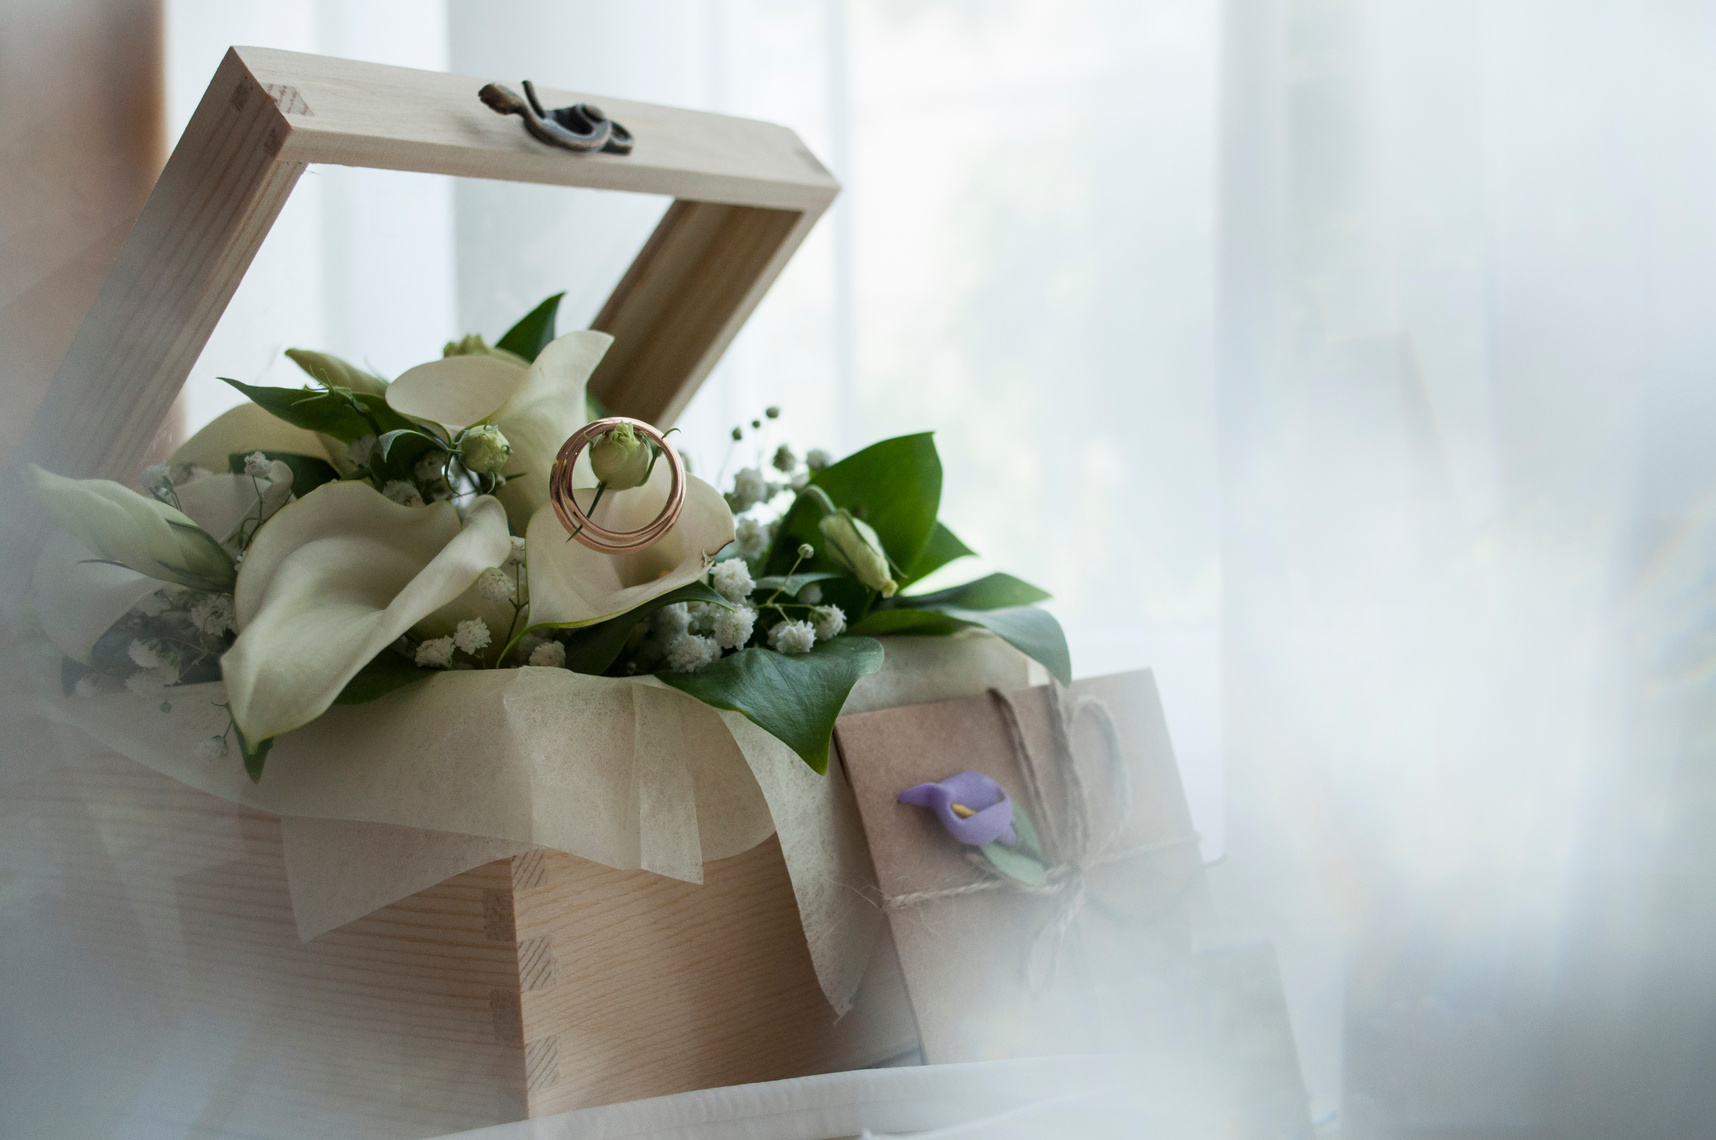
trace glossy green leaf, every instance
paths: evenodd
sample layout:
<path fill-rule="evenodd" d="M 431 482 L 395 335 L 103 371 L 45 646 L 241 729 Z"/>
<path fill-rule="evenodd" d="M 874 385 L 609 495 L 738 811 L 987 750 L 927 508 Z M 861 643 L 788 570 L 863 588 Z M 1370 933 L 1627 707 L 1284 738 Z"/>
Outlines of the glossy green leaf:
<path fill-rule="evenodd" d="M 277 460 L 286 464 L 293 474 L 292 493 L 300 499 L 317 487 L 338 478 L 338 474 L 334 467 L 324 459 L 303 455 L 265 450 L 261 453 L 270 461 Z M 243 474 L 246 456 L 253 453 L 229 453 L 229 471 L 233 474 Z"/>
<path fill-rule="evenodd" d="M 384 396 L 357 392 L 348 395 L 305 388 L 292 389 L 254 386 L 223 377 L 224 381 L 276 417 L 297 427 L 322 433 L 348 443 L 367 435 L 378 435 L 398 429 L 416 427 L 413 423 L 388 407 Z"/>
<path fill-rule="evenodd" d="M 378 439 L 377 445 L 370 457 L 369 470 L 375 481 L 382 486 L 393 480 L 413 481 L 416 477 L 416 467 L 422 458 L 432 452 L 445 452 L 446 448 L 438 439 L 421 431 L 402 429 L 389 432 Z"/>
<path fill-rule="evenodd" d="M 962 557 L 974 556 L 975 552 L 970 549 L 946 527 L 938 521 L 932 530 L 930 536 L 917 560 L 908 569 L 908 580 L 917 580 Z"/>
<path fill-rule="evenodd" d="M 761 648 L 744 649 L 690 674 L 659 674 L 660 680 L 714 707 L 739 712 L 792 749 L 817 773 L 826 774 L 831 733 L 836 719 L 858 677 L 881 669 L 884 654 L 881 644 L 869 638 L 844 636 L 817 645 L 809 653 L 788 655 Z"/>
<path fill-rule="evenodd" d="M 883 636 L 893 634 L 908 634 L 914 636 L 943 636 L 971 627 L 970 623 L 938 612 L 907 608 L 876 609 L 848 627 L 850 633 L 868 636 Z"/>
<path fill-rule="evenodd" d="M 1022 606 L 991 610 L 975 610 L 946 606 L 937 611 L 990 630 L 1027 655 L 1041 663 L 1063 685 L 1071 685 L 1070 654 L 1063 630 L 1052 614 L 1036 606 Z"/>
<path fill-rule="evenodd" d="M 517 354 L 528 362 L 533 362 L 547 344 L 555 339 L 558 306 L 564 296 L 564 292 L 551 295 L 506 332 L 495 347 Z"/>
<path fill-rule="evenodd" d="M 304 371 L 319 383 L 328 387 L 339 386 L 358 392 L 379 395 L 385 392 L 387 385 L 386 381 L 333 355 L 310 350 L 292 348 L 286 350 L 286 355 Z"/>
<path fill-rule="evenodd" d="M 624 648 L 633 630 L 661 607 L 679 602 L 701 602 L 732 609 L 734 605 L 704 582 L 693 582 L 653 598 L 616 618 L 576 629 L 565 641 L 567 655 L 565 665 L 574 672 L 599 675 L 609 670 Z"/>
<path fill-rule="evenodd" d="M 791 575 L 766 575 L 755 580 L 755 592 L 760 593 L 780 590 L 783 598 L 792 599 L 807 585 L 844 577 L 840 572 L 834 571 L 799 572 Z"/>
<path fill-rule="evenodd" d="M 418 667 L 406 657 L 390 648 L 377 655 L 357 673 L 334 699 L 334 705 L 356 705 L 376 700 L 402 688 L 427 679 L 437 671 Z"/>
<path fill-rule="evenodd" d="M 1029 886 L 1041 886 L 1046 882 L 1047 868 L 1036 832 L 1024 810 L 1014 801 L 1012 806 L 1017 842 L 1011 849 L 997 841 L 977 848 L 999 872 Z"/>
<path fill-rule="evenodd" d="M 904 599 L 892 599 L 917 608 L 933 608 L 942 604 L 977 610 L 988 610 L 1029 605 L 1049 599 L 1053 595 L 1009 574 L 995 573 L 971 582 L 947 589 Z"/>
<path fill-rule="evenodd" d="M 1034 606 L 1021 606 L 990 610 L 976 610 L 943 604 L 930 608 L 897 607 L 875 610 L 849 626 L 849 632 L 867 636 L 899 635 L 912 636 L 943 636 L 965 628 L 975 627 L 988 629 L 1043 665 L 1063 684 L 1071 684 L 1070 655 L 1063 631 L 1052 614 Z"/>
<path fill-rule="evenodd" d="M 846 509 L 873 528 L 890 559 L 899 567 L 912 566 L 920 559 L 935 528 L 942 481 L 942 470 L 931 432 L 880 441 L 818 472 L 811 481 L 828 495 L 836 507 Z M 817 553 L 808 570 L 835 569 L 824 553 L 824 539 L 817 526 L 821 512 L 810 502 L 801 498 L 784 518 L 765 568 L 767 573 L 782 574 L 791 570 L 799 544 L 808 542 Z"/>

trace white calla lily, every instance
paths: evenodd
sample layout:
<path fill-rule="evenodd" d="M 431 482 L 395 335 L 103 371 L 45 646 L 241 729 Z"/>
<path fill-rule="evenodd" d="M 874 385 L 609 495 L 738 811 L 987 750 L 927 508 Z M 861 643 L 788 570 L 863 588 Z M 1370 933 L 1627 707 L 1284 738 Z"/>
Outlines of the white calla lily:
<path fill-rule="evenodd" d="M 486 495 L 470 503 L 462 520 L 450 503 L 403 508 L 362 482 L 327 483 L 279 512 L 260 532 L 246 555 L 234 594 L 239 636 L 221 661 L 233 719 L 253 744 L 310 722 L 327 710 L 352 676 L 415 624 L 464 593 L 481 571 L 504 560 L 510 547 L 504 509 Z"/>
<path fill-rule="evenodd" d="M 514 528 L 522 530 L 548 499 L 548 477 L 554 458 L 567 438 L 587 421 L 585 384 L 613 341 L 609 334 L 585 330 L 566 334 L 549 343 L 529 367 L 488 354 L 458 355 L 420 365 L 399 376 L 387 389 L 388 406 L 408 417 L 454 430 L 484 423 L 496 426 L 511 447 L 511 458 L 503 468 L 508 480 L 495 494 L 505 505 Z"/>
<path fill-rule="evenodd" d="M 297 427 L 278 418 L 254 403 L 247 402 L 223 412 L 178 448 L 169 459 L 169 466 L 195 465 L 216 473 L 228 473 L 230 455 L 259 451 L 300 455 L 327 460 L 343 473 L 351 469 L 345 444 L 328 436 Z"/>
<path fill-rule="evenodd" d="M 269 475 L 264 479 L 242 474 L 206 474 L 174 485 L 180 508 L 207 533 L 224 543 L 246 526 L 252 531 L 286 504 L 292 492 L 293 476 L 291 469 L 283 462 L 276 460 L 269 464 Z"/>
<path fill-rule="evenodd" d="M 146 575 L 131 568 L 135 554 L 114 558 L 125 550 L 108 544 L 106 555 L 64 530 L 55 532 L 42 547 L 32 578 L 32 595 L 45 633 L 68 656 L 87 665 L 94 642 L 129 610 L 169 581 L 210 589 L 213 584 L 200 579 L 190 583 L 178 576 Z M 290 498 L 293 474 L 285 464 L 275 460 L 266 479 L 224 474 L 202 474 L 175 486 L 182 514 L 166 506 L 165 511 L 187 519 L 216 541 L 225 541 L 246 526 L 258 526 Z"/>
<path fill-rule="evenodd" d="M 529 366 L 519 362 L 485 354 L 451 356 L 412 367 L 396 379 L 388 388 L 386 397 L 390 408 L 410 418 L 456 429 L 484 422 L 501 408 L 522 383 Z"/>
<path fill-rule="evenodd" d="M 725 500 L 714 487 L 688 474 L 683 510 L 677 522 L 655 545 L 638 552 L 619 555 L 602 554 L 570 539 L 550 504 L 537 510 L 528 527 L 526 553 L 533 625 L 580 626 L 617 616 L 659 595 L 702 578 L 713 556 L 734 539 L 734 521 Z M 653 521 L 666 501 L 671 484 L 667 462 L 658 462 L 649 482 L 639 489 L 605 494 L 593 518 L 603 528 L 619 531 L 638 530 Z M 594 488 L 577 491 L 579 503 L 587 509 L 594 496 Z"/>
<path fill-rule="evenodd" d="M 39 554 L 32 580 L 32 599 L 45 635 L 67 656 L 87 666 L 94 643 L 134 606 L 162 587 L 162 582 L 122 566 L 100 560 L 94 551 L 63 530 L 50 534 Z"/>
<path fill-rule="evenodd" d="M 226 590 L 235 578 L 232 557 L 186 513 L 106 479 L 73 480 L 30 466 L 31 490 L 58 523 L 100 558 L 116 562 L 155 579 L 206 590 Z"/>

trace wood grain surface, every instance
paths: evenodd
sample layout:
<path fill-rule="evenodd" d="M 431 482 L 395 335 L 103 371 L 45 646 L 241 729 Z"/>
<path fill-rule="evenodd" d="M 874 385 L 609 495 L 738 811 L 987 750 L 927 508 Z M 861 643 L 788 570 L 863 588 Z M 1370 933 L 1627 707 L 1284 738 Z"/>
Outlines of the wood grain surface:
<path fill-rule="evenodd" d="M 486 864 L 305 943 L 295 933 L 277 819 L 206 795 L 123 758 L 61 741 L 71 761 L 8 783 L 0 800 L 0 933 L 27 914 L 31 946 L 53 946 L 54 963 L 17 974 L 50 991 L 56 1033 L 98 1023 L 71 1051 L 84 1059 L 71 1085 L 122 1100 L 84 1129 L 90 1135 L 113 1133 L 116 1113 L 149 1100 L 147 1074 L 177 1064 L 175 1083 L 208 1090 L 178 1123 L 200 1135 L 416 1137 L 670 1092 L 859 1067 L 915 1053 L 916 1035 L 896 963 L 881 954 L 853 1011 L 837 1023 L 816 982 L 777 840 L 707 866 L 702 888 L 544 850 Z M 92 981 L 56 985 L 55 972 L 74 961 Z M 91 1043 L 129 1037 L 142 1043 L 116 1055 Z M 53 1100 L 52 1120 L 75 1124 L 63 1094 Z M 200 1047 L 227 1041 L 226 1056 L 198 1062 Z M 0 1134 L 7 1134 L 10 1106 L 0 1106 Z"/>
<path fill-rule="evenodd" d="M 620 341 L 591 388 L 613 410 L 668 426 L 694 393 L 785 264 L 838 192 L 839 186 L 791 130 L 774 124 L 548 89 L 541 93 L 549 106 L 592 100 L 628 127 L 637 140 L 631 155 L 573 154 L 534 140 L 516 117 L 496 115 L 475 94 L 487 80 L 249 47 L 228 51 L 73 340 L 13 457 L 73 477 L 104 477 L 131 484 L 154 435 L 306 164 L 329 163 L 664 195 L 678 199 L 602 311 L 598 324 Z M 3 567 L 5 582 L 17 585 L 40 545 L 42 520 L 23 497 L 8 494 L 0 504 L 0 526 L 9 536 Z"/>

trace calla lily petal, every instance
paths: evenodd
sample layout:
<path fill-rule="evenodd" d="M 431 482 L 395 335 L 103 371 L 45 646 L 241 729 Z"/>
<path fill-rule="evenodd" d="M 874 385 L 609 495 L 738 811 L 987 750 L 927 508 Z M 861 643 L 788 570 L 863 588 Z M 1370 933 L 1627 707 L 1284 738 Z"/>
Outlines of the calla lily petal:
<path fill-rule="evenodd" d="M 503 508 L 489 496 L 477 498 L 462 519 L 448 502 L 408 508 L 391 502 L 365 483 L 327 483 L 279 512 L 260 532 L 247 553 L 234 595 L 239 637 L 221 660 L 232 716 L 250 741 L 261 741 L 320 717 L 355 673 L 415 624 L 462 594 L 482 570 L 503 561 L 510 547 Z"/>
<path fill-rule="evenodd" d="M 50 640 L 68 657 L 88 665 L 94 643 L 134 606 L 160 588 L 162 583 L 128 568 L 97 560 L 96 553 L 67 533 L 58 530 L 49 536 L 39 554 L 32 581 L 32 595 L 39 621 Z"/>
<path fill-rule="evenodd" d="M 550 504 L 539 509 L 529 523 L 526 554 L 530 588 L 532 625 L 585 625 L 619 615 L 656 596 L 701 578 L 714 555 L 734 538 L 734 525 L 730 510 L 718 490 L 689 475 L 681 518 L 655 545 L 636 553 L 617 555 L 598 553 L 569 538 Z M 620 531 L 640 530 L 656 517 L 667 498 L 671 479 L 665 462 L 658 463 L 649 483 L 639 489 L 604 495 L 594 520 L 605 528 Z M 578 491 L 579 503 L 587 508 L 594 489 Z"/>
<path fill-rule="evenodd" d="M 512 605 L 493 603 L 482 597 L 478 584 L 474 583 L 456 598 L 414 625 L 409 632 L 420 641 L 454 634 L 459 623 L 472 618 L 481 618 L 491 632 L 491 644 L 478 655 L 485 663 L 492 664 L 506 645 L 508 635 L 523 628 L 522 622 L 528 616 L 516 614 Z M 513 577 L 509 569 L 509 580 Z"/>
<path fill-rule="evenodd" d="M 73 480 L 30 466 L 30 477 L 34 494 L 65 529 L 101 558 L 118 562 L 152 578 L 206 590 L 225 590 L 235 578 L 232 559 L 217 541 L 182 512 L 107 479 Z"/>
<path fill-rule="evenodd" d="M 512 447 L 512 456 L 505 468 L 509 481 L 497 491 L 516 530 L 523 531 L 539 509 L 549 502 L 549 475 L 555 458 L 569 436 L 588 421 L 586 391 L 588 379 L 614 340 L 609 334 L 583 329 L 561 336 L 543 348 L 519 387 L 492 418 Z"/>
<path fill-rule="evenodd" d="M 208 534 L 223 542 L 228 539 L 248 521 L 255 523 L 266 519 L 283 506 L 291 495 L 293 476 L 291 469 L 282 461 L 271 462 L 268 479 L 256 479 L 247 475 L 221 474 L 202 475 L 174 487 L 182 511 Z"/>
<path fill-rule="evenodd" d="M 968 770 L 937 782 L 917 785 L 902 792 L 898 798 L 901 803 L 930 808 L 951 836 L 962 843 L 977 846 L 998 842 L 1010 847 L 1017 843 L 1012 804 L 1001 785 L 989 776 Z"/>
<path fill-rule="evenodd" d="M 458 429 L 486 421 L 524 384 L 527 369 L 522 364 L 485 354 L 452 356 L 412 367 L 387 387 L 386 401 L 393 410 L 413 419 Z"/>
<path fill-rule="evenodd" d="M 247 402 L 222 413 L 196 433 L 173 453 L 169 460 L 170 465 L 195 465 L 217 473 L 229 472 L 229 458 L 232 454 L 259 451 L 303 455 L 316 458 L 327 458 L 338 470 L 347 471 L 352 467 L 346 455 L 346 445 L 329 437 L 297 427 L 278 418 L 256 404 Z"/>

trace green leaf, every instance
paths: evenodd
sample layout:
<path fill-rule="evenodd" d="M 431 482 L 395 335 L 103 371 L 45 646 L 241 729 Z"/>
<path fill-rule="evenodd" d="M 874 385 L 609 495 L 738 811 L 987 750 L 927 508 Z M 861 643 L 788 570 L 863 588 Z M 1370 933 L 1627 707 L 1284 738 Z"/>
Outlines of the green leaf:
<path fill-rule="evenodd" d="M 976 610 L 946 606 L 937 607 L 937 611 L 988 629 L 1043 665 L 1063 685 L 1071 685 L 1070 655 L 1063 630 L 1052 614 L 1035 606 L 1022 606 L 991 610 Z"/>
<path fill-rule="evenodd" d="M 220 378 L 276 417 L 303 429 L 322 433 L 348 443 L 370 434 L 381 434 L 398 429 L 417 426 L 387 406 L 384 396 L 354 391 L 349 395 L 306 388 L 292 389 L 254 386 L 224 377 Z"/>
<path fill-rule="evenodd" d="M 435 445 L 441 445 L 441 441 L 433 435 L 418 429 L 406 428 L 387 432 L 378 437 L 376 447 L 381 459 L 385 461 L 395 445 L 402 440 L 411 439 L 426 440 Z"/>
<path fill-rule="evenodd" d="M 388 432 L 378 438 L 376 449 L 372 452 L 369 467 L 371 476 L 381 485 L 393 480 L 416 482 L 415 469 L 420 460 L 431 451 L 445 451 L 447 447 L 432 435 L 412 429 L 401 429 Z"/>
<path fill-rule="evenodd" d="M 989 610 L 977 610 L 937 603 L 920 609 L 903 607 L 875 610 L 849 627 L 850 633 L 868 636 L 896 635 L 917 636 L 944 636 L 964 628 L 978 627 L 988 629 L 1043 665 L 1063 684 L 1071 684 L 1070 655 L 1063 631 L 1052 614 L 1034 606 L 1020 606 Z"/>
<path fill-rule="evenodd" d="M 324 459 L 291 453 L 263 451 L 263 455 L 270 460 L 284 462 L 293 474 L 293 493 L 301 499 L 317 487 L 338 478 L 338 474 L 334 467 Z M 243 474 L 246 456 L 253 452 L 229 453 L 229 471 L 233 474 Z"/>
<path fill-rule="evenodd" d="M 962 557 L 974 556 L 975 552 L 970 549 L 947 528 L 938 521 L 932 531 L 923 551 L 909 569 L 908 580 L 921 579 L 936 570 Z"/>
<path fill-rule="evenodd" d="M 334 699 L 335 705 L 356 705 L 376 700 L 400 689 L 431 677 L 436 670 L 422 669 L 396 651 L 389 649 L 379 654 L 356 673 Z"/>
<path fill-rule="evenodd" d="M 528 362 L 533 362 L 547 344 L 554 340 L 558 306 L 564 296 L 564 292 L 551 295 L 517 323 L 497 342 L 495 347 L 515 353 Z"/>
<path fill-rule="evenodd" d="M 340 386 L 359 392 L 378 395 L 385 393 L 387 385 L 386 381 L 333 355 L 310 350 L 292 348 L 284 353 L 317 382 L 327 387 Z"/>
<path fill-rule="evenodd" d="M 232 730 L 238 742 L 247 774 L 253 783 L 259 783 L 262 775 L 265 761 L 274 741 L 272 737 L 253 743 L 247 740 L 245 735 L 235 722 L 232 726 Z"/>
<path fill-rule="evenodd" d="M 940 605 L 948 605 L 975 610 L 988 610 L 1029 605 L 1049 599 L 1053 595 L 1013 576 L 1003 573 L 995 573 L 965 584 L 936 592 L 899 599 L 906 605 L 918 608 L 933 608 Z"/>
<path fill-rule="evenodd" d="M 778 589 L 786 598 L 794 598 L 808 584 L 844 577 L 840 572 L 833 571 L 800 572 L 792 575 L 766 575 L 756 580 L 754 593 L 766 591 L 771 592 Z"/>
<path fill-rule="evenodd" d="M 634 628 L 662 607 L 679 602 L 702 602 L 732 609 L 734 605 L 704 582 L 693 582 L 651 599 L 618 617 L 592 625 L 578 628 L 566 641 L 566 667 L 577 673 L 600 675 L 610 669 L 624 648 Z M 555 627 L 538 625 L 536 629 Z"/>
<path fill-rule="evenodd" d="M 818 472 L 812 480 L 839 507 L 850 511 L 874 528 L 888 556 L 900 567 L 914 566 L 923 554 L 936 523 L 943 473 L 931 432 L 880 441 Z M 799 544 L 807 542 L 818 552 L 812 570 L 833 568 L 822 553 L 825 542 L 817 526 L 821 513 L 813 503 L 801 498 L 785 516 L 766 564 L 766 573 L 781 574 L 791 570 Z"/>
<path fill-rule="evenodd" d="M 1029 886 L 1042 886 L 1046 881 L 1047 869 L 1036 832 L 1029 818 L 1017 802 L 1012 801 L 1012 810 L 1017 842 L 1011 849 L 998 841 L 977 848 L 999 872 Z"/>
<path fill-rule="evenodd" d="M 892 608 L 884 610 L 875 610 L 847 628 L 850 633 L 867 636 L 883 636 L 893 634 L 905 634 L 915 636 L 943 636 L 971 627 L 971 623 L 938 612 L 906 608 Z"/>
<path fill-rule="evenodd" d="M 716 708 L 738 711 L 793 750 L 817 773 L 826 774 L 831 733 L 836 719 L 858 677 L 881 669 L 884 655 L 881 644 L 869 638 L 845 636 L 817 644 L 809 653 L 788 655 L 761 648 L 744 649 L 689 674 L 657 674 L 662 681 Z"/>

